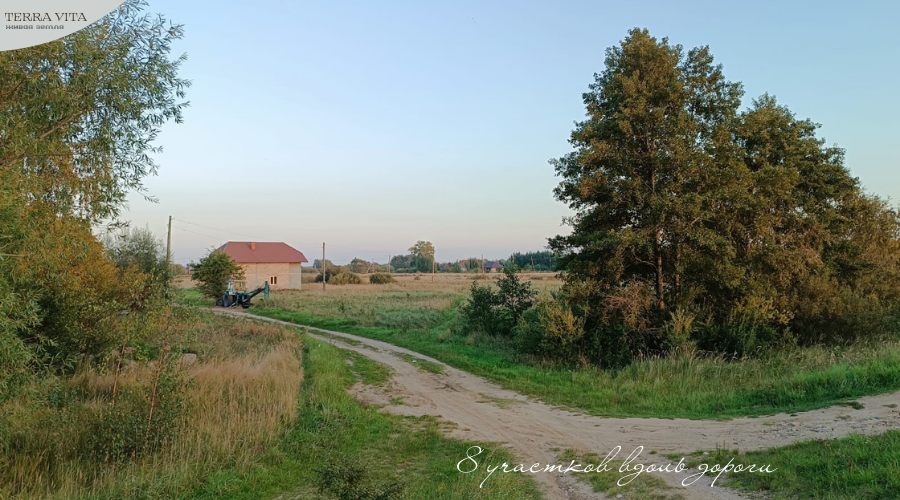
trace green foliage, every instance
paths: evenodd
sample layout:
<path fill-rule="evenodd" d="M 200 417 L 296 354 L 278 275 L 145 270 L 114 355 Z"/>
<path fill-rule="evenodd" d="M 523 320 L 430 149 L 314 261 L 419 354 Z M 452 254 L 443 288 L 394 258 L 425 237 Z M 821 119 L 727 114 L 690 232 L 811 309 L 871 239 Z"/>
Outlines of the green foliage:
<path fill-rule="evenodd" d="M 369 280 L 371 284 L 387 284 L 396 282 L 392 275 L 388 273 L 376 273 L 369 276 Z"/>
<path fill-rule="evenodd" d="M 354 273 L 350 272 L 343 272 L 332 277 L 328 282 L 329 284 L 336 285 L 362 284 L 362 282 L 358 275 Z"/>
<path fill-rule="evenodd" d="M 334 268 L 330 267 L 326 267 L 324 275 L 324 279 L 326 283 L 330 282 L 331 278 L 336 274 Z M 323 276 L 321 272 L 316 275 L 314 282 L 319 283 L 323 282 Z"/>
<path fill-rule="evenodd" d="M 35 357 L 33 351 L 17 336 L 13 333 L 0 329 L 0 367 L 0 405 L 16 394 L 18 388 L 30 379 L 30 369 Z"/>
<path fill-rule="evenodd" d="M 149 228 L 142 229 L 137 228 L 129 230 L 123 230 L 119 234 L 107 236 L 103 242 L 109 256 L 119 268 L 126 269 L 133 267 L 139 271 L 151 277 L 151 285 L 157 285 L 161 288 L 166 289 L 175 273 L 172 266 L 167 265 L 165 247 L 161 239 L 156 238 Z"/>
<path fill-rule="evenodd" d="M 317 471 L 319 488 L 333 495 L 340 500 L 386 500 L 402 498 L 404 487 L 397 477 L 377 481 L 356 457 L 338 453 L 325 458 Z"/>
<path fill-rule="evenodd" d="M 142 13 L 143 3 L 130 1 L 101 20 L 62 39 L 0 54 L 0 210 L 0 367 L 0 393 L 8 394 L 29 370 L 69 367 L 80 354 L 102 354 L 120 339 L 121 311 L 136 311 L 145 308 L 154 294 L 150 277 L 136 268 L 118 269 L 91 232 L 92 224 L 115 219 L 129 190 L 141 191 L 143 178 L 155 172 L 153 139 L 167 120 L 181 121 L 183 91 L 190 83 L 176 77 L 182 58 L 169 59 L 171 43 L 181 37 L 181 27 Z"/>
<path fill-rule="evenodd" d="M 349 271 L 355 273 L 367 273 L 372 265 L 370 262 L 358 258 L 354 258 L 348 266 Z"/>
<path fill-rule="evenodd" d="M 130 0 L 97 22 L 59 40 L 0 54 L 0 127 L 4 139 L 0 149 L 0 169 L 14 173 L 19 191 L 52 206 L 56 213 L 72 215 L 93 222 L 115 217 L 130 190 L 142 191 L 142 179 L 158 170 L 151 156 L 159 150 L 151 144 L 164 123 L 170 120 L 181 123 L 184 106 L 184 91 L 191 83 L 176 76 L 186 56 L 170 59 L 171 45 L 183 35 L 182 27 L 143 12 L 145 5 L 137 0 Z"/>
<path fill-rule="evenodd" d="M 30 215 L 35 222 L 40 221 L 18 245 L 23 257 L 16 259 L 14 270 L 17 288 L 27 295 L 37 307 L 40 323 L 26 335 L 19 333 L 41 353 L 43 363 L 61 366 L 70 364 L 77 354 L 102 354 L 119 341 L 123 311 L 139 311 L 149 304 L 153 296 L 148 276 L 132 268 L 121 270 L 108 258 L 102 245 L 96 240 L 87 224 L 77 219 L 50 214 L 34 209 Z"/>
<path fill-rule="evenodd" d="M 242 267 L 234 262 L 232 258 L 223 252 L 214 249 L 206 256 L 200 259 L 199 263 L 191 265 L 194 280 L 198 282 L 198 288 L 205 296 L 213 298 L 221 297 L 227 289 L 229 280 L 240 280 L 244 278 L 244 272 Z"/>
<path fill-rule="evenodd" d="M 142 387 L 127 387 L 117 394 L 116 406 L 100 411 L 91 423 L 91 429 L 85 451 L 85 458 L 92 461 L 113 462 L 122 462 L 135 459 L 156 452 L 168 443 L 174 442 L 178 436 L 185 405 L 184 387 L 187 381 L 179 375 L 174 364 L 170 363 L 159 372 L 158 382 L 153 380 Z M 152 401 L 152 419 L 149 418 Z"/>
<path fill-rule="evenodd" d="M 419 272 L 432 272 L 432 266 L 435 261 L 434 247 L 431 242 L 419 240 L 416 244 L 409 248 L 410 254 L 408 257 L 408 261 L 411 267 L 415 268 Z M 408 267 L 406 266 L 396 266 L 399 267 Z"/>
<path fill-rule="evenodd" d="M 810 440 L 783 447 L 746 453 L 735 457 L 735 463 L 746 463 L 771 464 L 771 468 L 779 471 L 773 474 L 759 474 L 744 472 L 730 474 L 725 484 L 745 488 L 751 491 L 764 491 L 768 498 L 776 499 L 809 498 L 863 500 L 894 498 L 900 489 L 900 478 L 897 474 L 897 459 L 900 448 L 900 431 L 893 430 L 877 436 L 869 436 L 854 434 L 844 438 L 832 440 Z"/>
<path fill-rule="evenodd" d="M 882 200 L 866 195 L 843 164 L 843 151 L 816 137 L 817 124 L 796 117 L 767 94 L 758 99 L 745 112 L 738 112 L 743 91 L 740 84 L 727 81 L 706 46 L 689 50 L 652 37 L 646 30 L 633 29 L 621 44 L 607 50 L 606 67 L 584 95 L 588 118 L 577 124 L 570 140 L 576 151 L 551 161 L 562 180 L 554 194 L 576 213 L 568 221 L 574 231 L 549 241 L 567 272 L 567 295 L 575 312 L 584 317 L 586 330 L 611 346 L 625 345 L 631 356 L 664 353 L 676 346 L 696 345 L 719 352 L 757 353 L 768 346 L 796 343 L 808 344 L 851 340 L 858 335 L 892 334 L 900 313 L 900 222 L 897 211 Z M 675 313 L 691 317 L 694 326 L 688 334 L 670 328 Z"/>
<path fill-rule="evenodd" d="M 583 318 L 575 315 L 565 302 L 554 297 L 542 297 L 537 302 L 534 307 L 524 312 L 516 329 L 516 346 L 519 351 L 546 359 L 567 363 L 584 359 L 583 350 L 583 342 L 585 335 Z"/>
<path fill-rule="evenodd" d="M 362 308 L 351 318 L 340 317 L 328 306 L 340 297 L 326 294 L 321 302 L 299 301 L 292 303 L 294 310 L 261 309 L 258 314 L 298 324 L 355 334 L 394 344 L 437 359 L 454 367 L 486 378 L 506 388 L 541 399 L 549 404 L 574 407 L 596 416 L 714 419 L 803 411 L 827 407 L 857 397 L 900 390 L 900 341 L 858 343 L 848 346 L 789 348 L 763 352 L 759 357 L 734 360 L 729 357 L 708 355 L 640 358 L 621 368 L 601 369 L 594 366 L 573 370 L 570 360 L 560 365 L 528 363 L 515 348 L 514 343 L 497 336 L 477 335 L 473 338 L 461 335 L 446 336 L 454 320 L 453 311 L 448 311 L 443 321 L 408 331 L 365 320 Z M 602 366 L 618 367 L 623 363 L 617 342 L 627 343 L 625 327 L 620 325 L 602 335 L 585 329 L 585 356 L 597 359 L 603 352 L 609 361 Z M 422 307 L 413 301 L 405 314 L 421 313 Z"/>
<path fill-rule="evenodd" d="M 322 260 L 320 259 L 315 259 L 313 262 L 313 269 L 318 269 L 321 273 L 322 264 Z M 325 261 L 326 266 L 326 270 L 330 268 L 334 268 L 335 267 L 333 263 L 329 260 L 327 258 Z"/>
<path fill-rule="evenodd" d="M 470 290 L 470 296 L 468 302 L 460 309 L 462 322 L 466 329 L 506 337 L 512 336 L 513 330 L 525 311 L 530 308 L 537 293 L 532 287 L 531 283 L 521 281 L 515 269 L 508 267 L 503 270 L 505 276 L 497 280 L 498 290 L 495 292 L 490 285 L 482 286 L 473 281 Z"/>
<path fill-rule="evenodd" d="M 509 260 L 502 263 L 506 266 L 514 265 L 522 269 L 528 270 L 532 270 L 532 266 L 535 271 L 553 271 L 557 270 L 558 258 L 552 251 L 538 251 L 536 252 L 529 252 L 523 253 L 517 252 L 511 255 Z"/>

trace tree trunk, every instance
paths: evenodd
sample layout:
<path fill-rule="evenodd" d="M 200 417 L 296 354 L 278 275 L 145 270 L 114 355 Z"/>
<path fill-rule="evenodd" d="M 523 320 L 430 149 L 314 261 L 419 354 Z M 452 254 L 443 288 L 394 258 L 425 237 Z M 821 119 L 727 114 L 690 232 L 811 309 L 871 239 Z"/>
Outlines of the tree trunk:
<path fill-rule="evenodd" d="M 654 259 L 656 278 L 655 290 L 656 294 L 657 304 L 660 310 L 665 310 L 664 286 L 662 244 L 662 228 L 658 227 L 655 229 L 654 250 Z M 656 198 L 656 181 L 655 168 L 650 168 L 650 185 L 652 198 Z"/>
<path fill-rule="evenodd" d="M 664 294 L 663 256 L 662 255 L 661 245 L 662 239 L 662 230 L 657 228 L 655 236 L 655 243 L 654 247 L 656 274 L 656 296 L 659 309 L 664 311 L 666 308 Z"/>

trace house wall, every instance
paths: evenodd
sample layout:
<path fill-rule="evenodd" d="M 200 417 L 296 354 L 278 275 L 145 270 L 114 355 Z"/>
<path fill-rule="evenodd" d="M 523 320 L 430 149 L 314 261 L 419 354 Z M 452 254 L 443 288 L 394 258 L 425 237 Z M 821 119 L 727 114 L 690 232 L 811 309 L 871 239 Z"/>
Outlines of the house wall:
<path fill-rule="evenodd" d="M 300 290 L 301 286 L 302 274 L 301 263 L 290 263 L 289 266 L 289 273 L 290 277 L 289 282 L 289 287 L 292 289 Z"/>
<path fill-rule="evenodd" d="M 273 276 L 277 276 L 277 284 L 270 283 L 270 288 L 274 290 L 283 289 L 299 289 L 299 268 L 300 264 L 278 263 L 252 263 L 248 264 L 240 264 L 244 270 L 246 289 L 254 289 L 261 286 Z M 293 266 L 297 266 L 297 276 L 296 280 L 293 279 L 294 271 Z"/>

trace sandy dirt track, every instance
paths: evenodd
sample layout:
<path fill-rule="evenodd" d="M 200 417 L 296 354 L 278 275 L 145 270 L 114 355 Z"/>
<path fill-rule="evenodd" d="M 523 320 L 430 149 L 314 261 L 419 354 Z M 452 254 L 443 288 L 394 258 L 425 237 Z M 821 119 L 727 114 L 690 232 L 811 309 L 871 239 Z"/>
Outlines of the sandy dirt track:
<path fill-rule="evenodd" d="M 504 443 L 527 468 L 533 463 L 558 464 L 558 450 L 570 448 L 605 456 L 617 445 L 623 448 L 616 460 L 624 459 L 638 446 L 644 446 L 638 462 L 664 465 L 670 461 L 663 456 L 670 453 L 686 454 L 699 449 L 725 448 L 746 451 L 786 445 L 799 440 L 840 438 L 851 433 L 878 434 L 900 427 L 900 393 L 857 398 L 864 408 L 858 410 L 843 406 L 799 413 L 793 416 L 787 414 L 722 421 L 640 418 L 609 418 L 590 416 L 552 406 L 512 391 L 418 353 L 379 341 L 339 332 L 303 327 L 314 337 L 353 351 L 391 367 L 394 371 L 392 379 L 384 388 L 358 384 L 352 390 L 362 402 L 384 406 L 385 411 L 412 416 L 431 415 L 453 424 L 448 435 L 471 441 Z M 605 498 L 568 475 L 541 472 L 534 474 L 548 499 L 574 499 Z M 673 488 L 669 493 L 692 499 L 745 499 L 735 491 L 718 486 L 709 487 L 709 478 L 684 488 L 680 483 L 687 474 L 651 474 L 665 481 Z M 442 374 L 430 373 L 399 357 L 399 352 L 442 365 Z M 232 310 L 216 310 L 221 314 L 297 326 L 293 324 Z M 403 405 L 391 405 L 391 399 L 402 397 Z M 359 346 L 343 342 L 335 337 L 346 338 Z M 316 330 L 329 335 L 317 337 Z"/>

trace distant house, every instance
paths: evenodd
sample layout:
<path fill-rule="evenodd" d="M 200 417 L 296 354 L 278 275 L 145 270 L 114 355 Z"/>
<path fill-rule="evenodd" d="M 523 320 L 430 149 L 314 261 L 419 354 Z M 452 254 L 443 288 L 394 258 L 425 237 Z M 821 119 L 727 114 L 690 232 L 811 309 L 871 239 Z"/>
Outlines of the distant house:
<path fill-rule="evenodd" d="M 460 268 L 461 272 L 467 272 L 467 260 L 460 260 L 458 263 L 458 264 Z"/>
<path fill-rule="evenodd" d="M 309 262 L 301 252 L 282 242 L 229 242 L 218 249 L 230 257 L 243 268 L 245 277 L 245 285 L 247 289 L 254 289 L 260 287 L 268 280 L 271 289 L 301 289 L 301 264 Z"/>
<path fill-rule="evenodd" d="M 499 272 L 503 270 L 504 266 L 496 262 L 491 262 L 484 264 L 483 268 L 484 272 L 488 273 L 495 272 Z"/>

